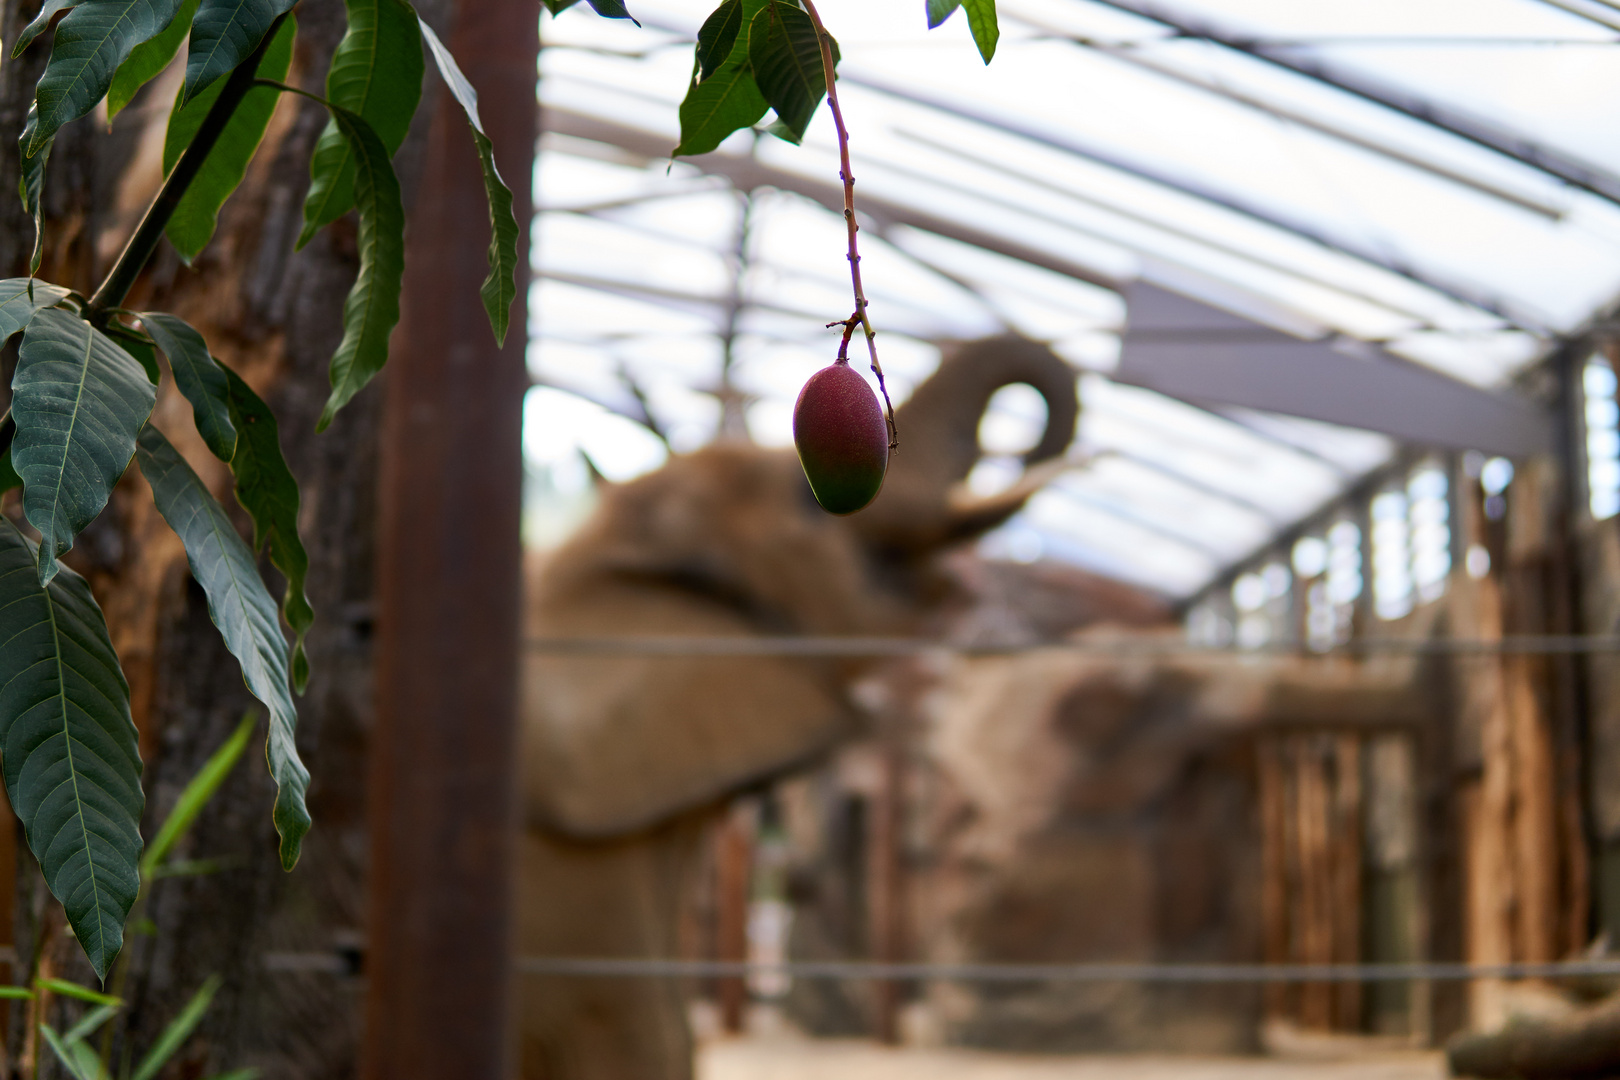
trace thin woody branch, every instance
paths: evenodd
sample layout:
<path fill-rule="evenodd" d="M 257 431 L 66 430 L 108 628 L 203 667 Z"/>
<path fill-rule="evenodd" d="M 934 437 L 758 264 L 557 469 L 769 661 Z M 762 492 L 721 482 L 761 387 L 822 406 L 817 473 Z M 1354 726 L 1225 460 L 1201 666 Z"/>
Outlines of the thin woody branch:
<path fill-rule="evenodd" d="M 848 345 L 856 325 L 862 327 L 868 347 L 871 369 L 877 379 L 884 402 L 891 451 L 899 447 L 893 411 L 875 344 L 875 332 L 868 316 L 861 277 L 857 235 L 859 230 L 854 207 L 854 183 L 848 146 L 849 139 L 837 94 L 831 39 L 822 22 L 812 0 L 801 0 L 816 30 L 822 59 L 828 103 L 836 127 L 840 157 L 840 173 L 844 189 L 844 217 L 847 225 L 848 251 L 855 308 L 849 320 L 842 321 L 845 329 L 838 357 L 839 361 L 846 361 Z"/>

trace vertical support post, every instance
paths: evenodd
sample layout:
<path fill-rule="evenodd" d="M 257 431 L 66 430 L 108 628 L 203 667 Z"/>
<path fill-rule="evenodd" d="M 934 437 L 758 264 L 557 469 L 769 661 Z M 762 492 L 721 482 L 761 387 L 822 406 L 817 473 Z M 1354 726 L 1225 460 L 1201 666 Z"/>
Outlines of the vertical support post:
<path fill-rule="evenodd" d="M 538 126 L 535 86 L 539 11 L 531 0 L 460 0 L 445 38 L 475 88 L 520 227 L 518 305 L 504 349 L 495 346 L 479 297 L 490 227 L 478 160 L 464 114 L 443 84 L 433 80 L 428 148 L 408 227 L 402 323 L 394 337 L 386 382 L 380 498 L 377 720 L 371 751 L 371 845 L 367 1007 L 362 1073 L 369 1080 L 503 1080 L 510 1075 L 511 917 L 516 830 L 514 759 L 519 680 L 521 439 L 531 178 Z"/>
<path fill-rule="evenodd" d="M 717 842 L 717 890 L 716 916 L 718 924 L 716 938 L 718 960 L 735 962 L 746 961 L 749 957 L 747 932 L 752 873 L 752 841 L 748 818 L 739 807 L 734 807 L 722 826 Z M 727 976 L 716 980 L 723 1030 L 731 1034 L 742 1033 L 746 1025 L 747 981 L 741 976 Z"/>
<path fill-rule="evenodd" d="M 872 802 L 871 881 L 872 885 L 871 918 L 872 959 L 894 964 L 902 959 L 903 908 L 901 864 L 901 822 L 903 771 L 903 752 L 897 736 L 891 734 L 882 747 L 880 786 Z M 901 1002 L 901 983 L 892 979 L 882 979 L 874 983 L 875 1035 L 880 1042 L 893 1045 L 899 1042 L 899 1010 Z"/>

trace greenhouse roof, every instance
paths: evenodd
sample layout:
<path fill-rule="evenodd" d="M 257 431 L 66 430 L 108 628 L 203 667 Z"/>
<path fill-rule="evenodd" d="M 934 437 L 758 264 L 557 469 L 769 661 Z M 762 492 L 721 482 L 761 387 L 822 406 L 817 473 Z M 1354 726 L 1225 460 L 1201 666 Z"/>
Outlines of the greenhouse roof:
<path fill-rule="evenodd" d="M 1122 339 L 1150 331 L 1124 297 L 1172 294 L 1318 346 L 1309 363 L 1366 365 L 1370 350 L 1395 378 L 1423 378 L 1438 391 L 1534 428 L 1534 405 L 1511 399 L 1512 376 L 1620 295 L 1620 2 L 1592 0 L 1174 0 L 999 0 L 1001 38 L 993 63 L 982 65 L 961 13 L 929 32 L 920 0 L 820 0 L 817 8 L 842 47 L 839 93 L 851 132 L 867 292 L 890 385 L 902 397 L 938 363 L 940 343 L 1012 330 L 1047 342 L 1077 369 L 1084 408 L 1072 469 L 984 544 L 991 555 L 1055 557 L 1177 597 L 1190 596 L 1395 458 L 1412 432 L 1394 417 L 1295 407 L 1279 397 L 1187 393 L 1122 365 Z M 554 493 L 583 482 L 582 449 L 610 479 L 625 479 L 739 426 L 764 446 L 790 443 L 789 412 L 799 387 L 837 348 L 827 324 L 850 310 L 835 133 L 823 108 L 801 146 L 743 131 L 703 158 L 670 160 L 704 2 L 635 0 L 642 29 L 576 8 L 544 21 L 540 87 L 545 131 L 540 159 L 527 454 Z M 1002 392 L 980 433 L 988 454 L 969 482 L 985 492 L 1008 483 L 1042 416 L 1034 393 Z"/>

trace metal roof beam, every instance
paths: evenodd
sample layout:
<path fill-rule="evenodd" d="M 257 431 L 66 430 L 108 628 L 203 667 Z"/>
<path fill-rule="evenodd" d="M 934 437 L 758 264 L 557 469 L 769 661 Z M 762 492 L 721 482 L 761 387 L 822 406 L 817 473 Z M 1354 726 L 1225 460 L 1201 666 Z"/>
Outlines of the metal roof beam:
<path fill-rule="evenodd" d="M 1526 135 L 1503 128 L 1370 79 L 1329 68 L 1316 61 L 1289 55 L 1291 50 L 1225 32 L 1208 25 L 1195 24 L 1173 14 L 1150 0 L 1089 0 L 1097 4 L 1158 22 L 1183 37 L 1205 40 L 1255 58 L 1384 107 L 1491 150 L 1620 206 L 1620 176 L 1536 141 Z"/>

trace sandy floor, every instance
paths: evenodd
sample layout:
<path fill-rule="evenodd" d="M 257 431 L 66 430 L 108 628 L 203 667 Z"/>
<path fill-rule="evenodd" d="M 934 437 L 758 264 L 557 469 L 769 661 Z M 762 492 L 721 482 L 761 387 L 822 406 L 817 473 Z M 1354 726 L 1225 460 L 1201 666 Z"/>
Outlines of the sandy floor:
<path fill-rule="evenodd" d="M 1031 1057 L 957 1050 L 887 1048 L 861 1041 L 739 1038 L 709 1042 L 699 1054 L 698 1080 L 1440 1080 L 1446 1075 L 1441 1055 L 1404 1052 L 1365 1053 L 1328 1060 L 1317 1059 L 1149 1057 L 1143 1056 Z"/>

